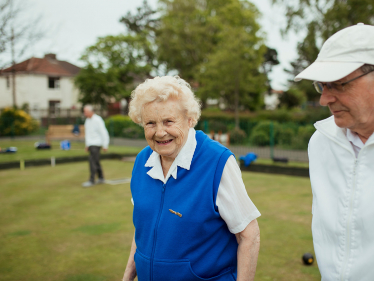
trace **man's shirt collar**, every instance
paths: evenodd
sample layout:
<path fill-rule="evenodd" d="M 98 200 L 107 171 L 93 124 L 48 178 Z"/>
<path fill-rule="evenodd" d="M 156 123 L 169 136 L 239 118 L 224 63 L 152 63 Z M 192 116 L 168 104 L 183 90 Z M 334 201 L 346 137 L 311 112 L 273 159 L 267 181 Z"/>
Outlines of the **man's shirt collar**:
<path fill-rule="evenodd" d="M 363 148 L 364 144 L 360 138 L 359 138 L 358 134 L 354 132 L 349 129 L 348 128 L 346 134 L 349 141 L 355 146 L 361 149 Z"/>

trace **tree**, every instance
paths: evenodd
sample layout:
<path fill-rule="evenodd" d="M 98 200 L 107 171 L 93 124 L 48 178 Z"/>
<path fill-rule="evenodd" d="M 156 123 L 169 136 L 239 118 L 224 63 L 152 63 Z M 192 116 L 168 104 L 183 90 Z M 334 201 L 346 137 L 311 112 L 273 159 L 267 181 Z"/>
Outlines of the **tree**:
<path fill-rule="evenodd" d="M 144 0 L 143 5 L 137 8 L 137 13 L 133 15 L 130 11 L 123 17 L 119 21 L 124 24 L 126 28 L 126 34 L 134 36 L 140 39 L 138 41 L 143 43 L 143 50 L 146 55 L 146 63 L 153 66 L 156 71 L 158 67 L 158 63 L 156 58 L 156 54 L 155 37 L 156 31 L 159 25 L 159 19 L 157 16 L 157 11 L 152 9 L 148 4 L 146 0 Z"/>
<path fill-rule="evenodd" d="M 198 78 L 201 83 L 197 93 L 204 99 L 209 96 L 224 99 L 229 106 L 235 111 L 235 126 L 239 129 L 239 111 L 240 107 L 245 107 L 249 109 L 256 109 L 261 102 L 261 93 L 264 92 L 266 79 L 265 75 L 259 71 L 266 48 L 262 42 L 262 38 L 257 35 L 259 27 L 256 21 L 258 16 L 258 12 L 254 5 L 248 2 L 234 1 L 226 1 L 225 5 L 220 7 L 217 11 L 220 25 L 217 35 L 218 40 L 213 52 L 209 53 L 199 67 Z"/>
<path fill-rule="evenodd" d="M 199 69 L 199 65 L 204 61 L 208 54 L 212 52 L 219 39 L 217 36 L 222 25 L 219 21 L 218 13 L 220 8 L 225 5 L 226 1 L 222 0 L 203 1 L 199 0 L 160 0 L 160 11 L 161 15 L 160 22 L 160 26 L 156 33 L 156 41 L 159 61 L 165 63 L 167 71 L 173 70 L 177 70 L 180 76 L 189 82 L 196 81 L 196 74 Z"/>
<path fill-rule="evenodd" d="M 266 47 L 266 51 L 264 55 L 264 58 L 262 64 L 262 72 L 265 74 L 266 78 L 267 93 L 271 94 L 272 87 L 271 86 L 271 82 L 269 78 L 269 74 L 274 66 L 279 64 L 278 55 L 277 51 L 275 49 L 268 47 Z"/>
<path fill-rule="evenodd" d="M 98 104 L 105 107 L 111 98 L 118 100 L 125 98 L 128 102 L 136 80 L 143 80 L 148 77 L 153 66 L 148 63 L 150 61 L 148 49 L 148 43 L 144 37 L 128 35 L 118 35 L 116 36 L 108 36 L 99 38 L 96 44 L 87 48 L 81 59 L 87 64 L 80 72 L 75 79 L 75 84 L 80 90 L 80 101 L 84 104 L 90 103 L 94 104 Z"/>
<path fill-rule="evenodd" d="M 328 39 L 331 35 L 344 28 L 362 22 L 366 24 L 374 25 L 374 5 L 372 0 L 317 0 L 313 1 L 305 0 L 290 1 L 278 0 L 272 0 L 286 7 L 287 27 L 282 31 L 286 33 L 291 30 L 298 32 L 306 32 L 305 38 L 299 43 L 297 48 L 299 57 L 291 65 L 293 68 L 287 71 L 294 76 L 298 74 L 315 60 L 324 41 Z M 320 97 L 314 89 L 309 81 L 303 81 L 295 84 L 296 87 L 305 92 L 309 100 L 314 100 Z M 291 85 L 295 83 L 290 81 Z"/>
<path fill-rule="evenodd" d="M 265 49 L 261 37 L 257 35 L 260 27 L 256 21 L 259 15 L 255 6 L 247 1 L 231 0 L 213 0 L 209 1 L 193 0 L 161 0 L 161 11 L 160 26 L 156 34 L 156 40 L 159 61 L 165 63 L 168 70 L 175 70 L 185 79 L 197 87 L 197 93 L 204 105 L 207 98 L 222 98 L 236 113 L 236 123 L 238 127 L 238 110 L 242 107 L 256 108 L 260 101 L 260 93 L 264 90 L 265 78 L 259 71 Z"/>
<path fill-rule="evenodd" d="M 280 103 L 279 106 L 281 107 L 285 107 L 289 109 L 300 106 L 301 105 L 306 102 L 306 97 L 304 91 L 301 90 L 295 87 L 290 87 L 287 91 L 283 92 L 279 99 Z"/>

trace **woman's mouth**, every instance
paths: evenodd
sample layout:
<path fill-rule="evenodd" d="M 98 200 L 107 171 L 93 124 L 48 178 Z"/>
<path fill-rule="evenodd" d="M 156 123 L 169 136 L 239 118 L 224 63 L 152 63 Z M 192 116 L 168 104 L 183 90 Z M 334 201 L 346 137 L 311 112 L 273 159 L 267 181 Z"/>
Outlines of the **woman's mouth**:
<path fill-rule="evenodd" d="M 172 139 L 168 140 L 162 141 L 155 141 L 160 145 L 166 145 L 172 142 L 174 140 Z"/>

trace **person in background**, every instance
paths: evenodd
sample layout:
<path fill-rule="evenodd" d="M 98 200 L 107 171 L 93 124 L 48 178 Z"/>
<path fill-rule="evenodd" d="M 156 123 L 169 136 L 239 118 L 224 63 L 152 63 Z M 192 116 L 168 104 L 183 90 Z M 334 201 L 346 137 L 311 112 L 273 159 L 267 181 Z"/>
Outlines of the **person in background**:
<path fill-rule="evenodd" d="M 374 268 L 373 264 L 374 248 L 374 133 L 374 26 L 366 25 L 360 23 L 354 26 L 348 27 L 332 35 L 324 44 L 315 62 L 294 78 L 296 82 L 302 79 L 312 80 L 317 92 L 321 94 L 320 105 L 329 107 L 332 116 L 315 124 L 317 130 L 310 139 L 308 151 L 310 164 L 310 174 L 313 196 L 312 212 L 313 216 L 312 227 L 314 249 L 323 281 L 333 280 L 350 281 L 374 281 Z"/>
<path fill-rule="evenodd" d="M 82 184 L 83 187 L 89 187 L 95 184 L 95 175 L 98 174 L 98 180 L 96 183 L 105 183 L 103 172 L 100 162 L 100 149 L 103 148 L 103 151 L 106 152 L 108 148 L 109 142 L 109 135 L 104 122 L 101 117 L 94 113 L 92 105 L 84 105 L 84 114 L 86 118 L 85 125 L 85 150 L 90 153 L 89 161 L 90 171 L 90 177 L 88 181 Z"/>
<path fill-rule="evenodd" d="M 200 280 L 229 281 L 254 281 L 260 242 L 260 233 L 257 218 L 261 215 L 248 195 L 243 182 L 240 169 L 232 152 L 217 142 L 212 140 L 204 133 L 194 129 L 200 116 L 200 105 L 188 83 L 179 77 L 164 76 L 146 80 L 133 91 L 129 115 L 134 122 L 144 127 L 145 137 L 149 145 L 137 155 L 132 174 L 131 189 L 134 207 L 133 216 L 135 231 L 130 254 L 124 275 L 123 280 L 133 281 L 137 274 L 139 281 L 196 281 Z"/>

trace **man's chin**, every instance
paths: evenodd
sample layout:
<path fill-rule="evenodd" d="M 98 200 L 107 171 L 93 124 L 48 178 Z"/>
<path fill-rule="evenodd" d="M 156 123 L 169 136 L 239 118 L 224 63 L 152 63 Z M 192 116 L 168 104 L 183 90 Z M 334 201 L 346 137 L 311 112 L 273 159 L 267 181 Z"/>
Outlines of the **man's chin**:
<path fill-rule="evenodd" d="M 334 120 L 337 126 L 341 128 L 347 128 L 349 127 L 349 123 L 346 119 L 339 116 L 334 115 Z"/>

